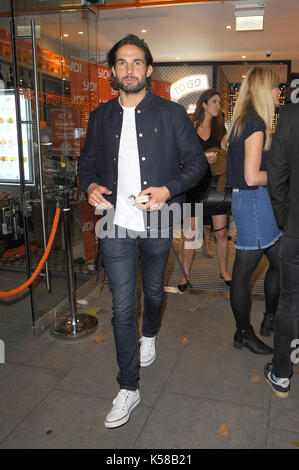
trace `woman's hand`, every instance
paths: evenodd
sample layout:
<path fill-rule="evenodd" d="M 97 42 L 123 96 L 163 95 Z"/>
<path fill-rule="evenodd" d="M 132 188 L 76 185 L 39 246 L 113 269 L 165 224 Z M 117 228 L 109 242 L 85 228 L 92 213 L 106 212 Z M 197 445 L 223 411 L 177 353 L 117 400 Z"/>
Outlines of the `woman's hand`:
<path fill-rule="evenodd" d="M 217 160 L 217 153 L 215 152 L 206 152 L 205 154 L 209 164 L 211 165 L 212 164 L 216 162 Z"/>

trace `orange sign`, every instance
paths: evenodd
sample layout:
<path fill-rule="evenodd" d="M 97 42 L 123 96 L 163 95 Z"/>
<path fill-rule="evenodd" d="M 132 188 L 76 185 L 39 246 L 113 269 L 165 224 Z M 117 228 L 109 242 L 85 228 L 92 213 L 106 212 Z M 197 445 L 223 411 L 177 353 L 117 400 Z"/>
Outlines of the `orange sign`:
<path fill-rule="evenodd" d="M 164 81 L 160 81 L 155 79 L 151 79 L 151 91 L 154 93 L 167 99 L 170 99 L 170 83 Z"/>
<path fill-rule="evenodd" d="M 11 59 L 12 54 L 11 41 L 11 36 L 7 34 L 5 30 L 1 29 L 0 30 L 0 56 L 4 57 L 8 59 Z"/>
<path fill-rule="evenodd" d="M 81 122 L 80 127 L 86 131 L 88 123 L 89 116 L 92 110 L 96 108 L 98 104 L 97 66 L 94 64 L 90 64 L 86 62 L 75 59 L 74 60 L 68 59 L 66 63 L 69 72 L 72 96 L 73 106 L 75 108 L 80 109 L 80 118 Z"/>
<path fill-rule="evenodd" d="M 118 91 L 112 89 L 111 86 L 110 77 L 111 79 L 111 73 L 108 67 L 102 66 L 98 66 L 97 69 L 97 79 L 99 90 L 99 102 L 101 103 L 106 102 L 111 99 L 116 97 L 118 95 Z"/>

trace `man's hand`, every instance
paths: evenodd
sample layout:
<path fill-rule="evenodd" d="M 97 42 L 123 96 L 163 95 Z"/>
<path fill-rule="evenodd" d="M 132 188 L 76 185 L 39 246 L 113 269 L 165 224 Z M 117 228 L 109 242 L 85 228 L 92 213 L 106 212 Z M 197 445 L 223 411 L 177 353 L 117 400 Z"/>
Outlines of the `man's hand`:
<path fill-rule="evenodd" d="M 98 185 L 97 183 L 93 183 L 89 185 L 88 190 L 88 203 L 100 210 L 109 209 L 113 207 L 111 203 L 105 199 L 102 195 L 105 194 L 109 195 L 113 193 L 109 189 L 104 186 Z"/>
<path fill-rule="evenodd" d="M 137 205 L 135 206 L 144 211 L 159 210 L 163 207 L 164 203 L 168 200 L 170 196 L 170 192 L 166 186 L 161 186 L 163 187 L 149 187 L 144 190 L 140 192 L 138 196 L 147 195 L 151 196 L 150 197 L 150 201 L 145 204 L 135 204 Z"/>

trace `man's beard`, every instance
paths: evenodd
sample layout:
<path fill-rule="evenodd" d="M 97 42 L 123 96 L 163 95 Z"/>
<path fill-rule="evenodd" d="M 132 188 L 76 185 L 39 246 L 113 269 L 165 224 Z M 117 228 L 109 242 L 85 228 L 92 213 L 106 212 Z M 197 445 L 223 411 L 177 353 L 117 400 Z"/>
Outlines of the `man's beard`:
<path fill-rule="evenodd" d="M 136 78 L 137 82 L 134 86 L 134 84 L 126 85 L 116 77 L 114 79 L 117 88 L 122 90 L 128 94 L 134 94 L 138 93 L 146 87 L 147 83 L 147 77 L 143 77 L 140 81 L 135 77 L 133 78 Z"/>

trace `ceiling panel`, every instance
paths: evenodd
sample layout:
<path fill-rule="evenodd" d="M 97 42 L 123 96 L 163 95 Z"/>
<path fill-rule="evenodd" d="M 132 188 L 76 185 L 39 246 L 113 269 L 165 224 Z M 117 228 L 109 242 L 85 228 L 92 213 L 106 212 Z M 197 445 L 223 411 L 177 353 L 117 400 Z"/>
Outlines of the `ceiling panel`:
<path fill-rule="evenodd" d="M 277 60 L 286 59 L 299 60 L 299 37 L 298 33 L 299 13 L 299 0 L 267 0 L 265 9 L 264 26 L 264 31 L 238 32 L 234 31 L 235 21 L 234 10 L 236 5 L 243 2 L 231 1 L 202 4 L 191 4 L 145 8 L 136 8 L 100 11 L 99 26 L 99 38 L 100 50 L 102 57 L 117 40 L 129 33 L 134 33 L 145 38 L 151 48 L 155 61 L 176 61 L 178 56 L 183 61 L 241 60 L 244 54 L 248 60 L 265 60 L 265 51 L 272 50 L 271 59 Z M 231 31 L 226 29 L 226 25 L 232 25 Z M 140 32 L 143 28 L 148 31 L 144 34 Z"/>

